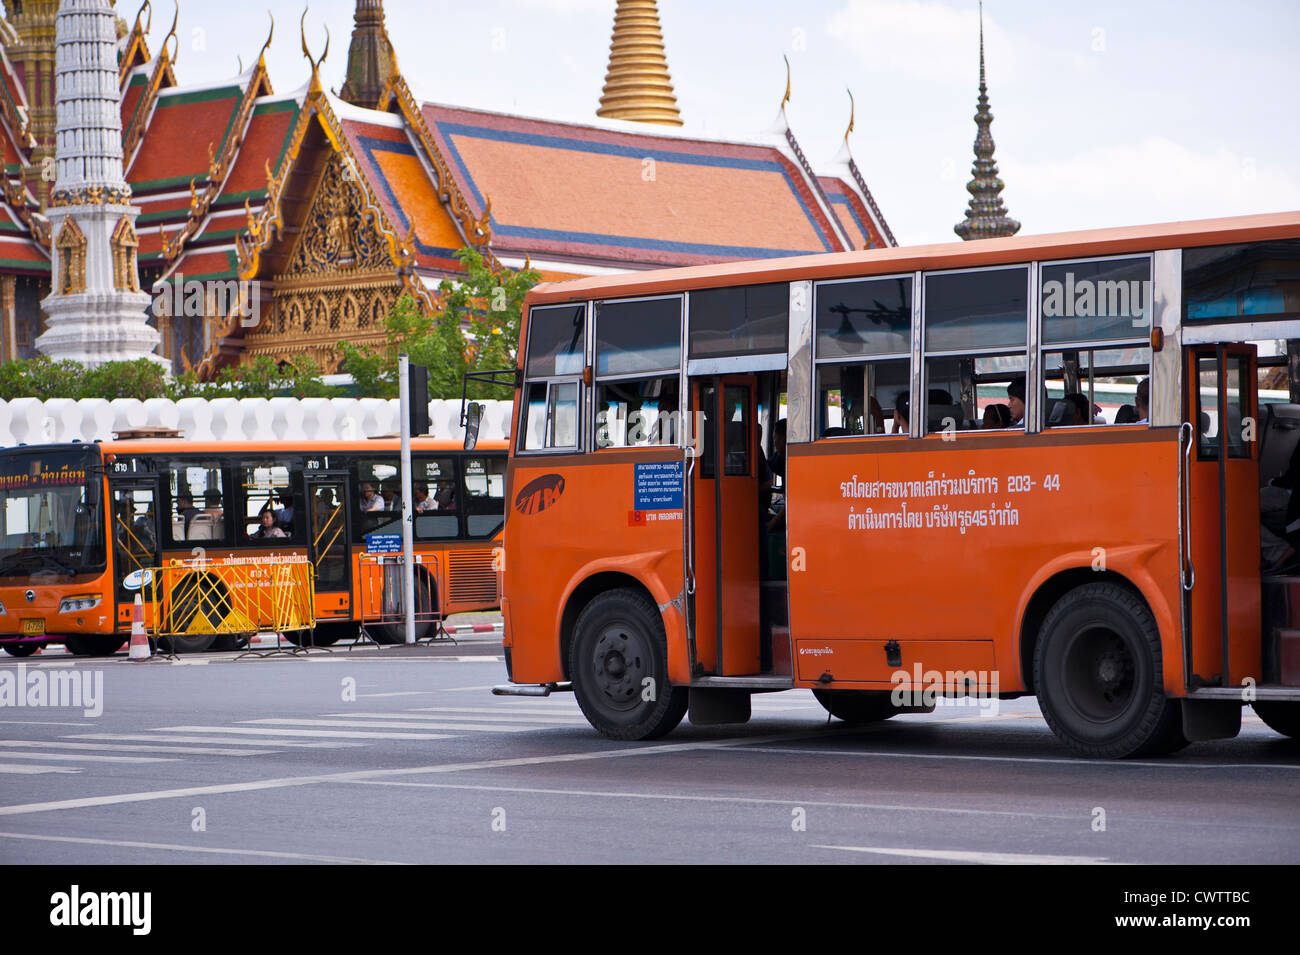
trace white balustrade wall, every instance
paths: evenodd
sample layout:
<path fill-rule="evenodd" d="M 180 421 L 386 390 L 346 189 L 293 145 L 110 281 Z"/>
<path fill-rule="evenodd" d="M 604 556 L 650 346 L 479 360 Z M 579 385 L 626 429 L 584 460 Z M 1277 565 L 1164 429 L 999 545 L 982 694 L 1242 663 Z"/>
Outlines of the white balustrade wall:
<path fill-rule="evenodd" d="M 297 441 L 352 440 L 399 433 L 400 426 L 398 399 L 348 398 L 276 398 L 162 399 L 49 399 L 21 398 L 6 402 L 0 398 L 0 447 L 77 441 L 112 440 L 114 432 L 143 427 L 179 429 L 184 439 L 198 441 L 224 440 Z M 437 399 L 429 403 L 430 437 L 462 440 L 459 399 Z M 484 401 L 480 440 L 504 440 L 510 429 L 511 401 Z"/>

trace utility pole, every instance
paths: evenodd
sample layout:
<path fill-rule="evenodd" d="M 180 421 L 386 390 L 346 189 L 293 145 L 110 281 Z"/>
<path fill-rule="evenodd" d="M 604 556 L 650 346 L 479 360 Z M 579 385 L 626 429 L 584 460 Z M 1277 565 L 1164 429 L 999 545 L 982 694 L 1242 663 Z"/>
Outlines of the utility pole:
<path fill-rule="evenodd" d="M 415 644 L 414 570 L 413 551 L 413 490 L 411 444 L 411 393 L 408 355 L 402 354 L 399 359 L 400 463 L 401 480 L 402 530 L 402 596 L 405 620 L 405 644 Z"/>

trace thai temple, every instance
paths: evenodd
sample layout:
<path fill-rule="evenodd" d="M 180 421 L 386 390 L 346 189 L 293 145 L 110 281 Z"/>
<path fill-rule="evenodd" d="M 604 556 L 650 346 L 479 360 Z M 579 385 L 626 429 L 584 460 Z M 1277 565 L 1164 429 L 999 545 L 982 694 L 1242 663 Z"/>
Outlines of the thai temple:
<path fill-rule="evenodd" d="M 337 341 L 383 342 L 383 319 L 398 297 L 408 293 L 432 311 L 441 280 L 461 274 L 457 249 L 476 248 L 494 268 L 535 268 L 546 281 L 625 270 L 890 246 L 897 244 L 847 146 L 826 168 L 813 168 L 783 116 L 773 129 L 743 141 L 693 133 L 678 109 L 655 0 L 616 0 L 606 81 L 593 117 L 579 124 L 423 99 L 407 85 L 381 0 L 356 0 L 345 81 L 335 93 L 320 78 L 329 42 L 314 50 L 289 11 L 246 51 L 247 70 L 222 82 L 185 86 L 177 36 L 185 11 L 179 8 L 162 42 L 150 45 L 155 10 L 147 0 L 128 23 L 106 0 L 7 0 L 0 28 L 0 145 L 4 163 L 0 218 L 0 360 L 61 351 L 72 306 L 59 300 L 76 290 L 116 316 L 148 309 L 147 324 L 128 317 L 113 335 L 154 353 L 172 369 L 211 377 L 223 367 L 262 354 L 282 360 L 308 354 L 328 372 L 338 367 Z M 272 42 L 301 42 L 305 63 L 296 87 L 281 89 L 268 74 L 264 53 Z M 62 74 L 93 53 L 98 59 L 72 83 Z M 119 354 L 98 344 L 90 363 Z M 103 114 L 115 95 L 116 115 Z"/>

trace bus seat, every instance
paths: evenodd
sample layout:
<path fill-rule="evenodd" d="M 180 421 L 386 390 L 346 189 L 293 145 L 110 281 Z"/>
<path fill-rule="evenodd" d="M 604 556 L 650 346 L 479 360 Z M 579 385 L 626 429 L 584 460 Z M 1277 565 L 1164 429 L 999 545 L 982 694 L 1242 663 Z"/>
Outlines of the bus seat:
<path fill-rule="evenodd" d="M 185 522 L 183 518 L 174 518 L 173 525 L 172 536 L 174 540 L 184 540 L 186 536 L 185 533 Z"/>
<path fill-rule="evenodd" d="M 213 540 L 215 536 L 215 520 L 209 515 L 198 515 L 192 519 L 189 529 L 188 540 Z"/>
<path fill-rule="evenodd" d="M 1067 416 L 1072 414 L 1073 410 L 1070 402 L 1063 399 L 1051 399 L 1051 404 L 1046 421 L 1046 427 L 1055 427 L 1063 425 Z"/>
<path fill-rule="evenodd" d="M 1263 426 L 1260 436 L 1260 454 L 1259 477 L 1261 487 L 1267 486 L 1272 479 L 1278 477 L 1286 471 L 1300 439 L 1300 404 L 1274 403 L 1263 406 Z"/>

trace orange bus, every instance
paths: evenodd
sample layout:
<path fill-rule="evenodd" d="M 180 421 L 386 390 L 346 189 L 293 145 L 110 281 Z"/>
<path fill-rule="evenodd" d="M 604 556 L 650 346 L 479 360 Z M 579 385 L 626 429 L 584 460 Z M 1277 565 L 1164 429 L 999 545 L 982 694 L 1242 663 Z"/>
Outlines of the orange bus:
<path fill-rule="evenodd" d="M 1300 728 L 1299 492 L 1291 513 L 1289 489 L 1300 482 L 1300 381 L 1285 379 L 1300 363 L 1300 212 L 1218 220 L 744 262 L 584 279 L 534 288 L 523 324 L 509 465 L 503 603 L 507 693 L 538 695 L 571 688 L 590 723 L 606 737 L 643 740 L 669 732 L 688 712 L 693 723 L 745 722 L 753 693 L 805 687 L 840 720 L 871 721 L 931 709 L 937 696 L 1007 699 L 1035 693 L 1050 728 L 1071 751 L 1100 758 L 1171 752 L 1191 741 L 1236 736 L 1247 702 L 1270 727 L 1293 737 Z"/>
<path fill-rule="evenodd" d="M 0 450 L 0 639 L 10 655 L 27 656 L 49 641 L 61 641 L 74 654 L 95 655 L 115 653 L 128 633 L 141 570 L 199 557 L 214 562 L 309 560 L 315 568 L 315 630 L 309 637 L 318 646 L 356 635 L 361 618 L 362 554 L 389 548 L 400 535 L 399 443 L 395 438 L 342 442 L 193 442 L 166 438 L 16 447 Z M 417 571 L 416 605 L 436 607 L 443 615 L 499 607 L 500 579 L 494 560 L 504 521 L 505 444 L 486 441 L 472 453 L 449 441 L 416 437 L 412 442 L 415 553 L 426 556 Z M 162 639 L 170 648 L 184 652 L 235 648 L 242 639 L 223 634 L 186 633 Z M 378 642 L 402 642 L 402 626 L 386 622 L 366 629 Z M 382 583 L 396 585 L 399 574 L 387 574 Z"/>

